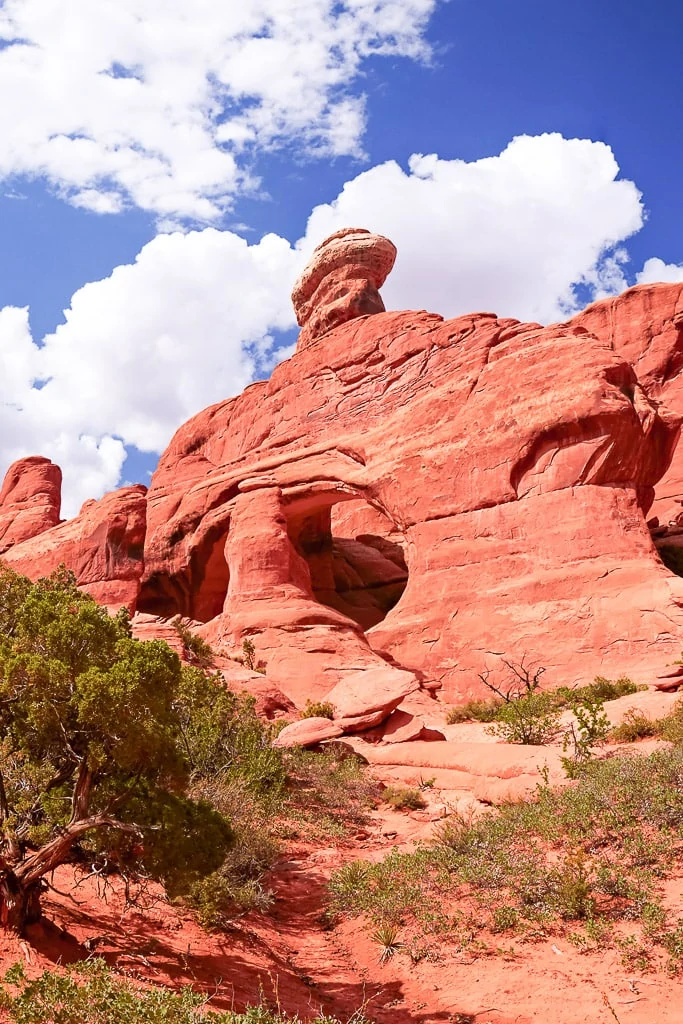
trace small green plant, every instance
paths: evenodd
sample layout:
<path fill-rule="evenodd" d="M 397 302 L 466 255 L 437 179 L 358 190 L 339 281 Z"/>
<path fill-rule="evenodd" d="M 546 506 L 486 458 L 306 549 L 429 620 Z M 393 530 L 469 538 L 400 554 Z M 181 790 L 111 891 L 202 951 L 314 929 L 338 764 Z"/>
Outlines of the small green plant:
<path fill-rule="evenodd" d="M 396 954 L 403 944 L 398 938 L 399 933 L 396 925 L 389 923 L 383 923 L 373 932 L 371 937 L 381 948 L 379 959 L 380 963 L 384 963 Z"/>
<path fill-rule="evenodd" d="M 425 801 L 418 789 L 406 787 L 394 786 L 389 786 L 382 792 L 382 799 L 396 810 L 414 810 L 423 809 L 426 805 Z"/>
<path fill-rule="evenodd" d="M 570 754 L 562 758 L 562 764 L 569 778 L 574 778 L 582 765 L 592 757 L 594 747 L 604 744 L 609 736 L 610 722 L 604 710 L 603 700 L 595 696 L 585 696 L 571 705 L 574 719 L 569 725 L 563 736 L 563 751 Z"/>
<path fill-rule="evenodd" d="M 677 745 L 683 745 L 683 701 L 679 700 L 674 707 L 670 714 L 660 721 L 662 738 Z"/>
<path fill-rule="evenodd" d="M 318 717 L 333 719 L 335 710 L 334 705 L 329 702 L 323 701 L 313 701 L 309 699 L 300 714 L 301 719 Z"/>
<path fill-rule="evenodd" d="M 559 733 L 559 713 L 551 693 L 540 691 L 540 682 L 545 668 L 525 665 L 523 657 L 519 664 L 502 658 L 507 675 L 506 681 L 498 685 L 491 682 L 491 669 L 479 674 L 480 681 L 501 701 L 493 722 L 488 731 L 510 743 L 537 745 L 551 742 Z"/>
<path fill-rule="evenodd" d="M 458 724 L 470 721 L 476 721 L 489 723 L 494 721 L 502 703 L 501 699 L 472 699 L 461 705 L 453 706 L 448 710 L 446 718 L 447 724 Z"/>
<path fill-rule="evenodd" d="M 256 649 L 254 643 L 250 639 L 245 638 L 242 643 L 243 662 L 245 667 L 251 671 L 256 671 Z"/>
<path fill-rule="evenodd" d="M 662 733 L 663 726 L 659 720 L 654 720 L 642 712 L 634 708 L 625 713 L 622 723 L 611 730 L 610 739 L 615 742 L 634 742 L 640 739 L 658 736 Z"/>
<path fill-rule="evenodd" d="M 495 933 L 499 933 L 515 929 L 519 921 L 519 914 L 515 907 L 504 905 L 499 907 L 495 907 L 492 913 L 492 919 L 491 930 Z"/>
<path fill-rule="evenodd" d="M 204 668 L 212 667 L 216 658 L 212 648 L 203 638 L 193 632 L 180 616 L 176 616 L 171 622 L 182 643 L 185 656 L 192 663 Z"/>

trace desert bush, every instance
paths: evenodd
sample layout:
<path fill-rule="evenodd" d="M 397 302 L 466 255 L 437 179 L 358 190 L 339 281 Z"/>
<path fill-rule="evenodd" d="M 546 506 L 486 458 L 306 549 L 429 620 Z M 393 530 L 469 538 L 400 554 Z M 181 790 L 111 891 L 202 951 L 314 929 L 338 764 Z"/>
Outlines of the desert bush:
<path fill-rule="evenodd" d="M 408 941 L 412 932 L 423 935 L 432 929 L 431 908 L 473 901 L 476 907 L 474 931 L 540 928 L 546 933 L 570 921 L 598 922 L 590 928 L 611 930 L 616 919 L 639 921 L 647 939 L 656 921 L 659 934 L 675 934 L 657 897 L 657 881 L 674 871 L 675 851 L 683 836 L 683 749 L 674 746 L 645 756 L 627 755 L 585 762 L 572 785 L 557 791 L 541 784 L 534 799 L 504 806 L 497 811 L 478 818 L 453 814 L 437 828 L 432 844 L 406 854 L 392 853 L 384 860 L 345 876 L 335 872 L 330 882 L 330 905 L 334 913 L 364 915 L 375 925 L 384 920 L 401 925 Z M 668 939 L 673 949 L 678 939 Z"/>
<path fill-rule="evenodd" d="M 670 714 L 664 718 L 660 720 L 661 732 L 662 738 L 678 745 L 683 745 L 683 701 L 679 699 Z"/>
<path fill-rule="evenodd" d="M 457 724 L 469 721 L 476 721 L 490 723 L 495 719 L 502 702 L 500 699 L 472 699 L 463 704 L 449 708 L 446 718 L 447 724 Z"/>
<path fill-rule="evenodd" d="M 301 719 L 319 717 L 333 719 L 335 710 L 334 705 L 329 702 L 322 701 L 312 701 L 309 699 L 300 714 Z"/>
<path fill-rule="evenodd" d="M 46 971 L 34 980 L 29 980 L 19 964 L 9 970 L 5 976 L 0 994 L 0 1006 L 14 1024 L 104 1024 L 178 1024 L 302 1024 L 301 1020 L 260 1004 L 242 1012 L 212 1010 L 210 998 L 186 987 L 177 992 L 161 988 L 141 988 L 128 979 L 116 974 L 100 959 L 68 968 L 61 973 L 54 970 Z M 341 1024 L 336 1018 L 317 1016 L 309 1024 Z M 368 1024 L 359 1013 L 353 1017 L 355 1024 Z"/>
<path fill-rule="evenodd" d="M 545 668 L 525 665 L 523 657 L 519 664 L 503 658 L 502 663 L 506 671 L 506 678 L 498 685 L 491 681 L 491 671 L 487 670 L 479 674 L 480 680 L 500 702 L 489 732 L 510 743 L 529 744 L 544 744 L 552 741 L 559 733 L 559 713 L 551 693 L 540 691 L 540 682 Z"/>
<path fill-rule="evenodd" d="M 396 786 L 387 786 L 382 794 L 382 799 L 396 810 L 416 810 L 424 808 L 426 804 L 419 789 Z"/>
<path fill-rule="evenodd" d="M 566 707 L 578 702 L 589 700 L 596 700 L 604 702 L 612 700 L 641 691 L 647 690 L 647 686 L 637 684 L 627 677 L 621 677 L 616 680 L 611 680 L 598 676 L 593 683 L 582 687 L 560 687 L 553 691 L 558 707 Z"/>
<path fill-rule="evenodd" d="M 256 649 L 254 643 L 249 638 L 244 639 L 242 644 L 243 662 L 247 669 L 254 671 L 256 666 Z"/>
<path fill-rule="evenodd" d="M 193 632 L 180 616 L 176 616 L 171 622 L 182 643 L 185 655 L 189 661 L 201 667 L 207 668 L 213 666 L 215 658 L 213 650 L 206 640 Z"/>
<path fill-rule="evenodd" d="M 610 733 L 610 722 L 604 710 L 603 699 L 591 694 L 583 696 L 570 704 L 574 716 L 563 736 L 563 750 L 570 755 L 562 758 L 562 763 L 569 778 L 575 777 L 581 766 L 592 757 L 594 748 L 605 743 Z"/>
<path fill-rule="evenodd" d="M 660 720 L 654 720 L 642 712 L 635 709 L 627 711 L 621 724 L 613 728 L 610 733 L 610 739 L 615 742 L 634 742 L 640 739 L 661 735 L 663 727 Z"/>

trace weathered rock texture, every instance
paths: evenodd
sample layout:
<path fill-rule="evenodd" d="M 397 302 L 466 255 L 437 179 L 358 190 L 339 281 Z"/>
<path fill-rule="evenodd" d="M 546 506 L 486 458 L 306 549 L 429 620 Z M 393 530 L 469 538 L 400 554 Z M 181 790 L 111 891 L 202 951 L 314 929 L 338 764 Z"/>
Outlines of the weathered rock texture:
<path fill-rule="evenodd" d="M 637 285 L 616 298 L 601 301 L 590 306 L 570 322 L 575 326 L 588 330 L 609 343 L 632 365 L 645 394 L 657 405 L 683 417 L 683 283 L 669 284 Z M 654 503 L 651 512 L 663 526 L 683 515 L 683 445 L 678 445 L 668 469 L 657 484 Z"/>
<path fill-rule="evenodd" d="M 132 611 L 136 605 L 143 568 L 146 502 L 146 489 L 141 484 L 112 492 L 98 501 L 86 501 L 77 517 L 46 530 L 31 539 L 16 544 L 2 555 L 3 561 L 17 571 L 35 579 L 49 574 L 62 563 L 74 571 L 79 586 L 102 604 L 114 610 L 126 604 Z"/>
<path fill-rule="evenodd" d="M 61 489 L 62 474 L 59 467 L 46 458 L 35 456 L 18 460 L 8 468 L 0 493 L 0 555 L 12 547 L 57 525 L 60 521 Z"/>
<path fill-rule="evenodd" d="M 396 249 L 388 239 L 371 233 L 364 229 L 353 228 L 339 231 L 322 242 L 314 251 L 312 259 L 295 285 L 292 298 L 299 325 L 303 328 L 298 343 L 299 351 L 328 331 L 359 316 L 374 314 L 385 310 L 379 290 L 392 268 L 396 257 Z"/>
<path fill-rule="evenodd" d="M 302 329 L 296 355 L 241 395 L 206 409 L 179 429 L 159 463 L 147 497 L 144 573 L 137 608 L 153 616 L 187 615 L 220 652 L 238 654 L 245 639 L 253 643 L 268 684 L 297 705 L 354 690 L 353 712 L 341 703 L 334 724 L 299 725 L 297 734 L 376 727 L 396 708 L 414 715 L 438 686 L 445 701 L 481 691 L 479 672 L 500 667 L 502 657 L 545 665 L 547 685 L 589 680 L 598 673 L 652 681 L 679 655 L 683 630 L 683 580 L 667 571 L 658 556 L 645 522 L 657 490 L 657 509 L 683 498 L 683 455 L 676 454 L 683 406 L 680 285 L 643 286 L 589 308 L 568 324 L 545 327 L 478 313 L 448 321 L 426 312 L 385 313 L 378 290 L 396 253 L 388 240 L 354 228 L 325 240 L 295 288 L 294 303 Z M 12 547 L 11 563 L 31 574 L 64 559 L 93 593 L 134 603 L 140 574 L 145 498 L 142 490 L 128 489 L 85 507 L 79 518 Z M 376 700 L 380 676 L 393 696 Z M 399 728 L 418 729 L 401 716 Z"/>
<path fill-rule="evenodd" d="M 478 671 L 499 664 L 499 655 L 545 664 L 550 684 L 627 671 L 645 680 L 680 653 L 683 583 L 660 564 L 644 520 L 657 483 L 669 466 L 681 420 L 641 387 L 627 352 L 616 351 L 598 318 L 593 333 L 581 322 L 544 328 L 479 313 L 446 322 L 434 314 L 407 312 L 358 316 L 349 308 L 344 323 L 325 322 L 312 332 L 307 309 L 297 354 L 240 396 L 206 410 L 180 428 L 160 462 L 150 487 L 142 610 L 212 619 L 206 635 L 229 645 L 251 636 L 275 683 L 300 704 L 304 695 L 321 698 L 351 670 L 376 668 L 379 655 L 423 680 L 442 682 L 446 700 L 478 690 Z M 373 245 L 356 232 L 338 239 L 348 266 L 357 266 L 356 245 Z M 328 263 L 322 265 L 305 295 L 323 308 Z M 368 616 L 368 595 L 393 586 L 396 590 Z M 354 513 L 344 523 L 344 502 Z M 330 260 L 331 277 L 340 267 Z"/>

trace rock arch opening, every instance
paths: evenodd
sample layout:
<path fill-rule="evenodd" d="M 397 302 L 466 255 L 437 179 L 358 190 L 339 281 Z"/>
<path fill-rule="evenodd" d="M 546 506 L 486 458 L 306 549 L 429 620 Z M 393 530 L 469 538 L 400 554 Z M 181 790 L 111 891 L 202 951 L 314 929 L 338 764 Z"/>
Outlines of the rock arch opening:
<path fill-rule="evenodd" d="M 319 603 L 337 610 L 360 625 L 365 632 L 378 624 L 399 601 L 407 585 L 408 571 L 405 555 L 405 539 L 389 518 L 362 499 L 353 499 L 288 518 L 288 532 L 293 545 L 306 561 L 310 572 L 313 595 Z"/>

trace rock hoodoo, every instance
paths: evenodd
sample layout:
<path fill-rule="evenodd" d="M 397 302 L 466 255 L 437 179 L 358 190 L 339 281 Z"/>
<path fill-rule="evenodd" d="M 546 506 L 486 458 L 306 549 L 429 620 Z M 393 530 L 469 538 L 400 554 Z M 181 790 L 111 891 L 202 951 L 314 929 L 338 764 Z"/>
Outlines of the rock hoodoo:
<path fill-rule="evenodd" d="M 15 545 L 57 525 L 60 521 L 61 491 L 62 474 L 59 467 L 46 458 L 36 456 L 20 459 L 12 464 L 7 471 L 0 494 L 0 556 Z"/>
<path fill-rule="evenodd" d="M 379 290 L 396 258 L 392 242 L 360 229 L 349 229 L 322 242 L 294 289 L 293 300 L 302 330 L 294 357 L 276 367 L 271 378 L 201 412 L 179 429 L 161 458 L 148 492 L 128 488 L 86 506 L 78 518 L 13 544 L 7 560 L 30 576 L 61 559 L 76 569 L 81 583 L 109 604 L 118 597 L 148 616 L 188 616 L 219 651 L 238 653 L 245 638 L 252 642 L 270 685 L 302 707 L 306 699 L 339 701 L 334 719 L 298 727 L 301 734 L 330 735 L 378 726 L 393 712 L 396 730 L 420 734 L 420 706 L 438 687 L 447 702 L 478 691 L 478 673 L 502 656 L 542 663 L 554 685 L 625 673 L 649 682 L 680 654 L 683 625 L 683 581 L 661 564 L 645 521 L 651 510 L 683 500 L 683 448 L 677 448 L 683 407 L 678 378 L 682 366 L 681 285 L 645 286 L 594 305 L 567 324 L 544 327 L 480 312 L 448 321 L 427 312 L 385 312 Z"/>
<path fill-rule="evenodd" d="M 385 237 L 370 233 L 365 229 L 352 228 L 339 231 L 327 238 L 315 249 L 311 261 L 293 288 L 292 299 L 299 325 L 303 328 L 298 343 L 299 350 L 330 330 L 358 317 L 386 311 L 379 290 L 394 265 L 396 254 L 395 246 Z"/>

